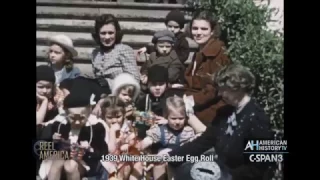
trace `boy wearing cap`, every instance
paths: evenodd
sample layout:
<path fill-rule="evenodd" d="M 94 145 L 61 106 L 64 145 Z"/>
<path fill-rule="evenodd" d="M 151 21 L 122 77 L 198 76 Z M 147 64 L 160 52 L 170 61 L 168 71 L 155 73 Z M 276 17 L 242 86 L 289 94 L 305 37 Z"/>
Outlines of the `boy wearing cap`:
<path fill-rule="evenodd" d="M 146 62 L 145 67 L 146 65 L 148 69 L 149 68 L 156 65 L 164 67 L 168 70 L 168 82 L 171 84 L 181 84 L 182 82 L 181 75 L 184 71 L 184 66 L 180 61 L 177 55 L 175 50 L 173 50 L 174 38 L 174 34 L 171 32 L 167 30 L 162 30 L 164 31 L 160 31 L 156 32 L 152 40 L 152 41 L 155 45 L 156 52 L 152 52 L 150 55 L 150 59 Z"/>
<path fill-rule="evenodd" d="M 184 28 L 185 20 L 184 14 L 182 13 L 178 10 L 173 10 L 167 14 L 165 21 L 165 24 L 168 30 L 174 33 L 175 39 L 173 48 L 176 52 L 179 60 L 180 60 L 183 65 L 187 59 L 188 59 L 190 51 L 189 49 L 189 45 L 185 35 L 181 30 Z M 139 50 L 138 53 L 145 53 L 150 54 L 155 51 L 156 51 L 154 46 L 150 45 L 146 46 L 148 47 L 144 47 Z"/>
<path fill-rule="evenodd" d="M 102 155 L 108 154 L 108 147 L 106 141 L 106 126 L 105 122 L 99 119 L 94 116 L 90 116 L 91 112 L 91 106 L 90 101 L 91 93 L 88 89 L 82 88 L 75 91 L 71 91 L 69 95 L 64 99 L 63 106 L 66 113 L 66 116 L 58 121 L 53 120 L 47 123 L 44 131 L 47 131 L 46 135 L 50 134 L 50 138 L 46 137 L 42 137 L 41 139 L 53 140 L 66 145 L 63 150 L 70 150 L 70 159 L 66 160 L 45 160 L 41 166 L 39 174 L 42 178 L 55 179 L 60 179 L 62 168 L 66 173 L 68 179 L 80 179 L 83 177 L 92 177 L 98 175 L 97 169 Z M 80 151 L 76 150 L 80 147 Z"/>

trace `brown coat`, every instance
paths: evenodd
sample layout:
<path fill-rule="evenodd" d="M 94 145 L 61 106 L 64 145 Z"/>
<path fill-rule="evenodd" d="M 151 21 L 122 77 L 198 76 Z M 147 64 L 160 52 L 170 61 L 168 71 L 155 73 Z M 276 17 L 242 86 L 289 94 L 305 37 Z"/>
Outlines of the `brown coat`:
<path fill-rule="evenodd" d="M 216 110 L 220 107 L 224 105 L 224 103 L 216 98 L 217 91 L 213 86 L 212 81 L 210 75 L 215 73 L 223 67 L 231 63 L 231 62 L 225 53 L 225 47 L 223 41 L 211 39 L 200 52 L 195 53 L 192 62 L 186 70 L 185 74 L 186 86 L 187 90 L 186 94 L 193 95 L 195 103 L 195 112 L 197 116 L 204 124 L 209 125 L 214 118 L 216 114 Z M 192 70 L 194 72 L 192 75 Z"/>

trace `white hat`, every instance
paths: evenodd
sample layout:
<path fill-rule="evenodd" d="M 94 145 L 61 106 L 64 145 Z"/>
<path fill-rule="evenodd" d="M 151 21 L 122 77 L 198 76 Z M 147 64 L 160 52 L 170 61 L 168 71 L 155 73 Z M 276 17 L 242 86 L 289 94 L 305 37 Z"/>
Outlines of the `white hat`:
<path fill-rule="evenodd" d="M 57 35 L 53 36 L 48 38 L 50 39 L 48 39 L 50 43 L 56 43 L 62 46 L 68 50 L 72 55 L 74 57 L 75 57 L 79 54 L 78 53 L 75 49 L 73 45 L 72 39 L 67 36 L 62 34 L 58 34 L 60 35 Z"/>
<path fill-rule="evenodd" d="M 128 73 L 121 73 L 115 77 L 113 82 L 114 82 L 111 88 L 112 90 L 112 95 L 117 96 L 119 92 L 120 88 L 124 87 L 126 85 L 131 85 L 135 87 L 135 92 L 133 96 L 133 100 L 136 100 L 140 92 L 140 85 L 138 81 L 132 75 Z"/>

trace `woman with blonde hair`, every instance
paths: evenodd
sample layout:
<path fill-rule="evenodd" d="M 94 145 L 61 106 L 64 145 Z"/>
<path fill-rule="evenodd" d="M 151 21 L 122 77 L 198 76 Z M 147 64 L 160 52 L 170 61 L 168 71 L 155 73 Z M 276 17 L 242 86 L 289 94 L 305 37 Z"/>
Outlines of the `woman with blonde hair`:
<path fill-rule="evenodd" d="M 245 162 L 243 155 L 244 144 L 245 139 L 271 139 L 272 135 L 270 127 L 270 121 L 262 108 L 260 108 L 251 95 L 255 86 L 255 77 L 246 67 L 234 64 L 226 67 L 217 72 L 213 80 L 215 88 L 218 90 L 218 94 L 227 105 L 223 108 L 220 108 L 214 121 L 213 120 L 214 125 L 207 128 L 203 134 L 193 141 L 173 150 L 167 154 L 171 156 L 183 156 L 187 155 L 194 156 L 199 156 L 210 148 L 214 147 L 218 157 L 218 161 L 225 165 L 232 176 L 233 180 L 262 180 L 268 167 L 268 164 L 255 164 Z M 191 170 L 192 177 L 190 177 L 190 169 L 181 169 L 177 179 L 200 179 L 205 174 Z M 171 165 L 178 166 L 182 164 L 181 162 L 170 162 Z M 211 172 L 210 167 L 204 167 L 202 168 L 207 169 Z"/>

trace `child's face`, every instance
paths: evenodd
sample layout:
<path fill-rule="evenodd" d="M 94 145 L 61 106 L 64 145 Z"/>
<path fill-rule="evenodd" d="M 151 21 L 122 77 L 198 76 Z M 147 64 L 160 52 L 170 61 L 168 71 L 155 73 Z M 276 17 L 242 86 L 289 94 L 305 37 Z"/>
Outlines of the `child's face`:
<path fill-rule="evenodd" d="M 91 109 L 89 105 L 88 107 L 84 107 L 70 108 L 66 109 L 67 118 L 70 123 L 72 128 L 75 129 L 79 129 L 83 126 L 84 126 L 87 121 L 89 116 L 91 112 Z"/>
<path fill-rule="evenodd" d="M 124 118 L 124 114 L 120 111 L 119 111 L 116 113 L 107 112 L 104 118 L 105 118 L 105 120 L 109 127 L 112 125 L 117 123 L 118 124 L 119 124 L 121 128 L 122 123 L 123 125 Z"/>
<path fill-rule="evenodd" d="M 183 113 L 184 111 L 180 109 L 176 109 L 178 110 L 171 110 L 169 114 L 167 120 L 168 118 L 168 124 L 171 128 L 175 130 L 179 130 L 183 128 L 185 124 L 185 120 L 186 118 L 184 113 Z"/>
<path fill-rule="evenodd" d="M 118 96 L 120 100 L 121 99 L 124 103 L 128 104 L 132 102 L 132 97 L 129 93 L 128 90 L 124 89 L 122 89 L 119 94 Z"/>
<path fill-rule="evenodd" d="M 66 57 L 66 53 L 65 52 L 62 48 L 62 47 L 56 44 L 54 44 L 49 47 L 49 59 L 52 64 L 61 64 L 65 61 Z"/>
<path fill-rule="evenodd" d="M 53 91 L 53 83 L 51 82 L 40 80 L 42 81 L 38 81 L 36 84 L 36 93 L 40 95 L 40 96 L 44 96 L 48 98 L 51 98 Z"/>
<path fill-rule="evenodd" d="M 169 42 L 165 42 L 166 41 L 162 42 L 157 42 L 156 44 L 156 48 L 157 52 L 161 55 L 166 55 L 170 53 L 172 49 L 172 44 Z"/>
<path fill-rule="evenodd" d="M 176 34 L 181 31 L 179 24 L 175 21 L 169 21 L 167 24 L 167 29 L 175 34 Z"/>
<path fill-rule="evenodd" d="M 149 82 L 149 90 L 151 94 L 155 97 L 159 97 L 162 96 L 162 95 L 165 91 L 167 87 L 167 84 L 164 82 Z"/>

